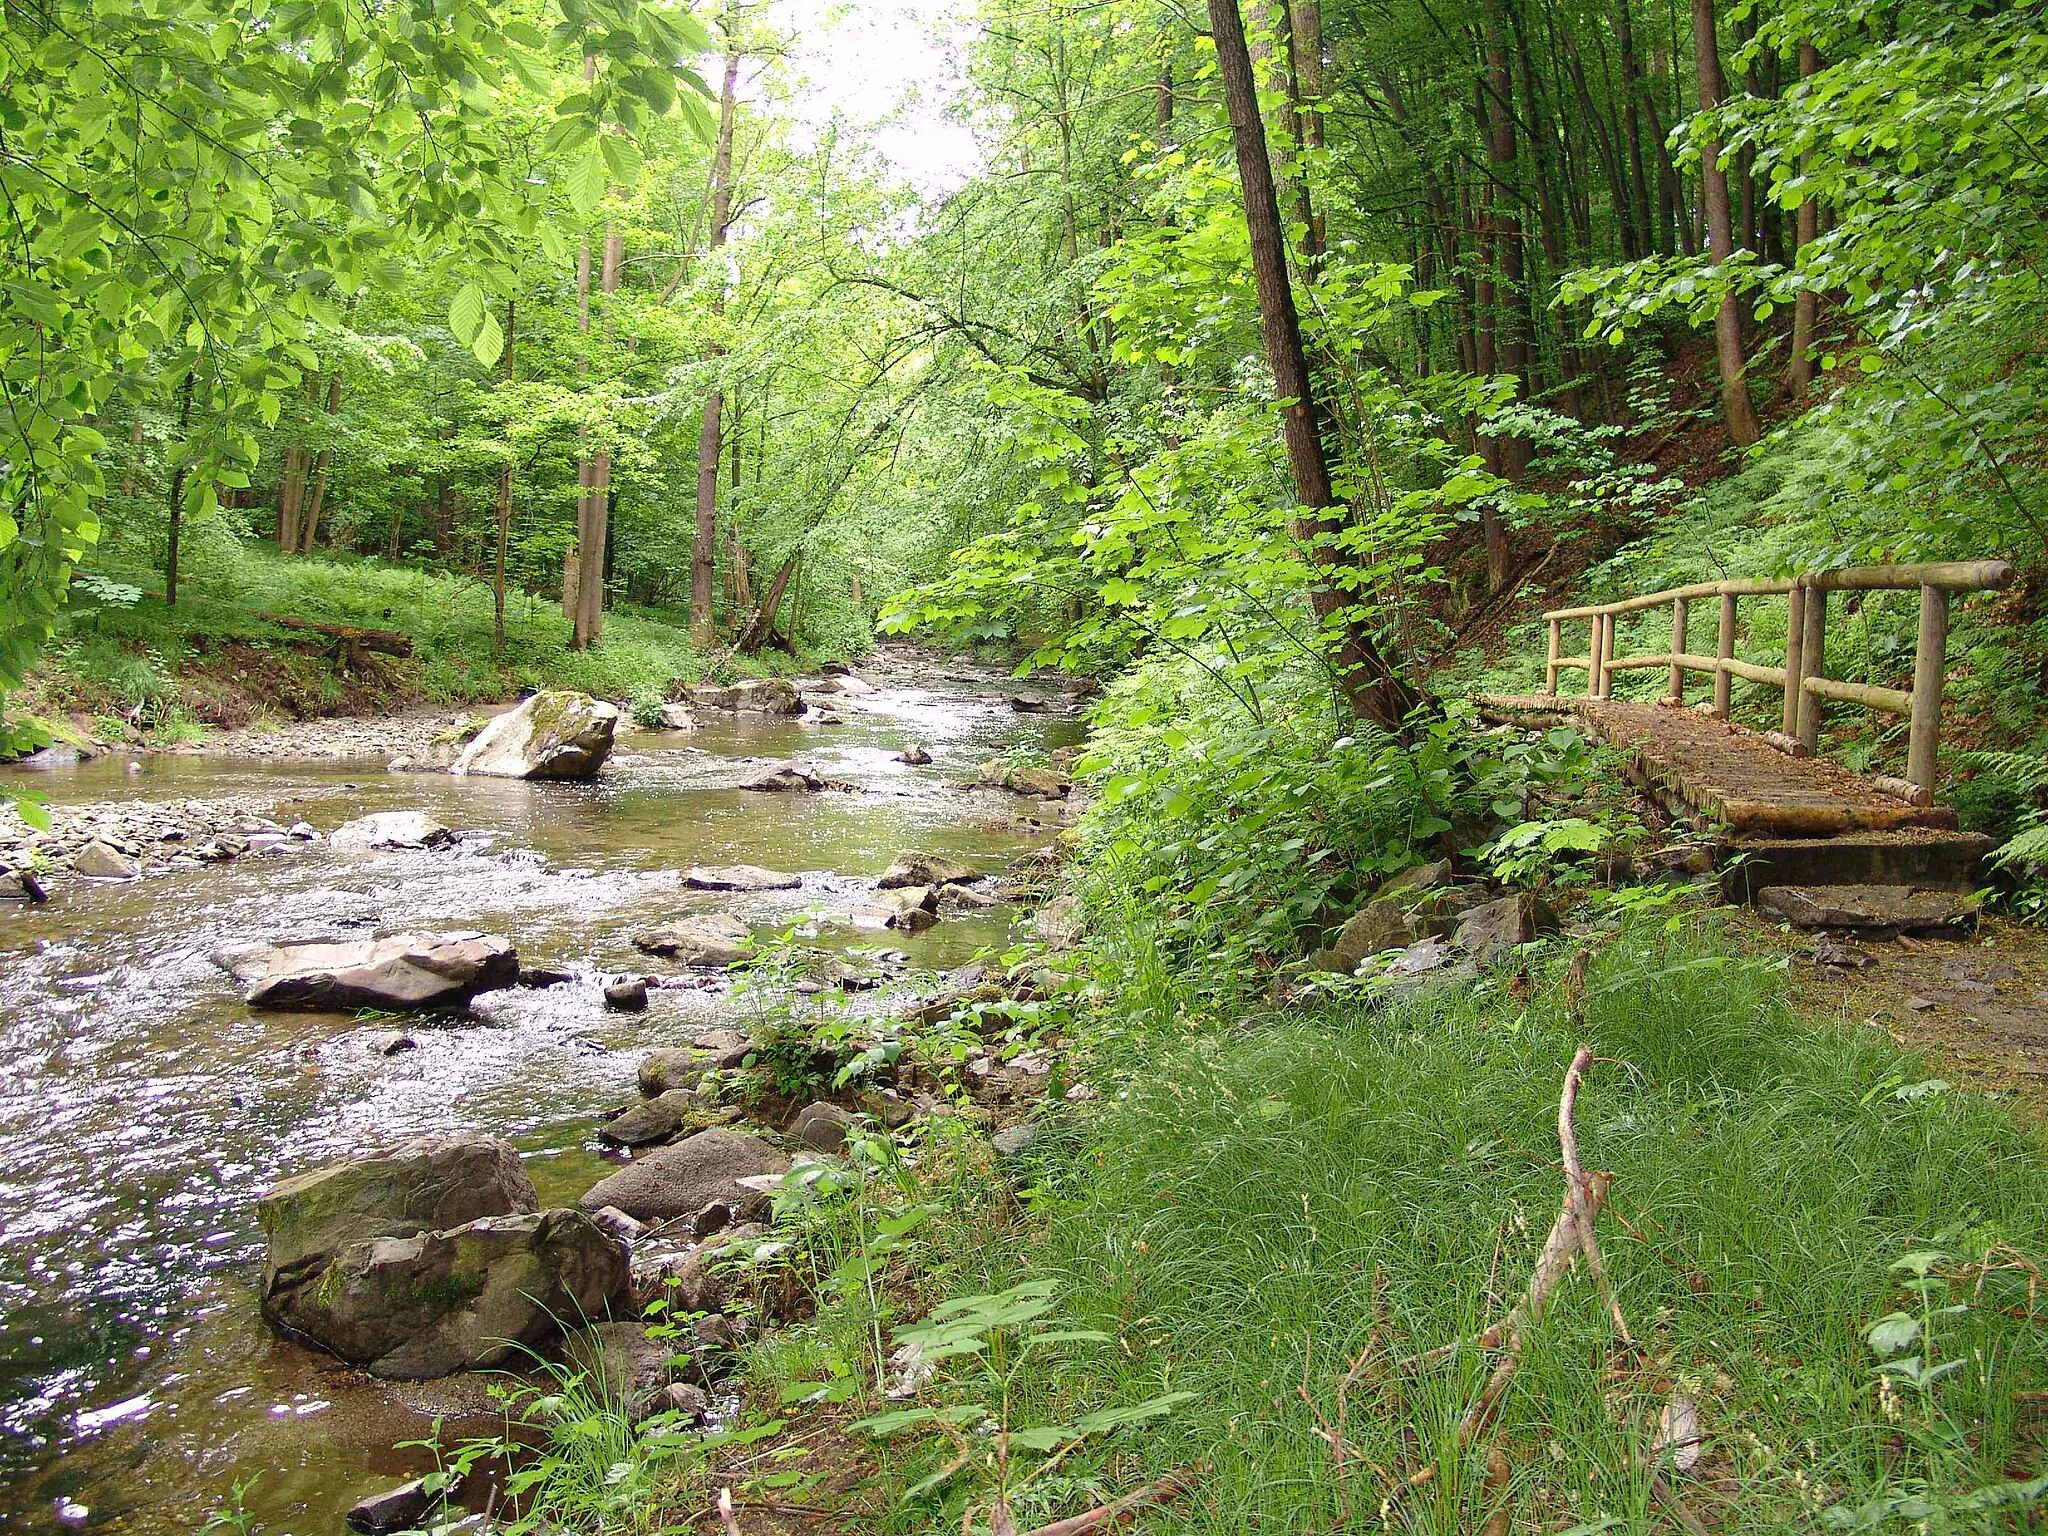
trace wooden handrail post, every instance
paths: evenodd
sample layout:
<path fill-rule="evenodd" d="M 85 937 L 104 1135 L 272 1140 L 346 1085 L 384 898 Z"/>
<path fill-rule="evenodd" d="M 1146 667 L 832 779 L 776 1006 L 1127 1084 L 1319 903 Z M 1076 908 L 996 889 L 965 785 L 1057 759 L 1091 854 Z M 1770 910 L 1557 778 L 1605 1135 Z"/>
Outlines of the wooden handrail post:
<path fill-rule="evenodd" d="M 1723 662 L 1733 659 L 1737 624 L 1736 595 L 1730 591 L 1720 594 L 1717 642 L 1717 659 Z M 1714 675 L 1713 716 L 1725 720 L 1729 716 L 1732 697 L 1732 673 L 1723 665 Z"/>
<path fill-rule="evenodd" d="M 1599 697 L 1600 671 L 1604 616 L 1596 614 L 1591 617 L 1588 659 L 1586 698 Z"/>
<path fill-rule="evenodd" d="M 1932 793 L 1936 782 L 1936 761 L 1945 678 L 1949 594 L 1947 590 L 1930 585 L 1922 587 L 1918 643 L 1915 664 L 1909 744 L 1908 780 Z"/>
<path fill-rule="evenodd" d="M 1600 682 L 1599 696 L 1602 700 L 1612 697 L 1612 673 L 1611 664 L 1615 655 L 1617 615 L 1611 612 L 1603 616 Z"/>
<path fill-rule="evenodd" d="M 1687 653 L 1688 609 L 1688 598 L 1678 597 L 1673 600 L 1671 651 L 1674 658 Z M 1684 669 L 1675 659 L 1669 670 L 1669 696 L 1672 706 L 1683 706 Z"/>
<path fill-rule="evenodd" d="M 1548 621 L 1547 661 L 1545 691 L 1546 695 L 1554 697 L 1557 693 L 1561 639 L 1561 620 L 1552 619 Z"/>
<path fill-rule="evenodd" d="M 1799 703 L 1803 690 L 1803 669 L 1804 619 L 1806 591 L 1802 583 L 1794 586 L 1787 595 L 1788 607 L 1784 668 L 1785 674 L 1784 697 L 1781 719 L 1781 732 L 1789 737 L 1796 735 L 1799 718 Z"/>
<path fill-rule="evenodd" d="M 1825 677 L 1825 630 L 1828 607 L 1828 592 L 1819 586 L 1809 586 L 1804 593 L 1804 617 L 1801 656 L 1801 676 L 1796 737 L 1810 752 L 1817 747 L 1823 700 L 1803 687 L 1806 677 Z"/>

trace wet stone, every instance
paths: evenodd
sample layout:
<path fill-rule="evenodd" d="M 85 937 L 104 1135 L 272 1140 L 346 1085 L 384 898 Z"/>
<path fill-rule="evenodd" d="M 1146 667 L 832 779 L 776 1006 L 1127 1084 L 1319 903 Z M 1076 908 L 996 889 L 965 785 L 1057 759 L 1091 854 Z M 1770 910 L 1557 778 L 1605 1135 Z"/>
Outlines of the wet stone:
<path fill-rule="evenodd" d="M 646 979 L 637 977 L 621 980 L 607 985 L 603 992 L 604 1002 L 607 1009 L 618 1012 L 638 1013 L 647 1010 L 649 999 L 649 987 Z"/>

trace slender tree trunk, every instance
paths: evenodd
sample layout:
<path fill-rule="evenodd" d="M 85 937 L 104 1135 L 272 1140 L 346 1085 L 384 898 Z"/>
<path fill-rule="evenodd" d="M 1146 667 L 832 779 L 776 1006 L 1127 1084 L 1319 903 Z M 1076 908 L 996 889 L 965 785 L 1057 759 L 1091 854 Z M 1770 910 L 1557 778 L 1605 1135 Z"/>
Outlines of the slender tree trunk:
<path fill-rule="evenodd" d="M 1723 408 L 1729 437 L 1736 446 L 1745 448 L 1757 442 L 1762 432 L 1747 391 L 1741 329 L 1741 303 L 1732 291 L 1723 294 L 1716 316 L 1716 342 Z M 1726 173 L 1720 164 L 1721 146 L 1716 137 L 1702 140 L 1701 153 L 1704 209 L 1710 258 L 1716 266 L 1726 266 L 1734 252 L 1732 218 Z M 1725 89 L 1719 62 L 1714 0 L 1691 0 L 1700 110 L 1714 110 L 1724 99 Z"/>
<path fill-rule="evenodd" d="M 313 462 L 310 496 L 305 506 L 299 532 L 299 553 L 308 555 L 312 552 L 324 505 L 332 449 L 322 447 Z M 338 368 L 329 374 L 323 413 L 330 420 L 338 414 L 343 388 Z M 344 318 L 344 326 L 352 322 L 357 300 L 352 296 L 347 302 Z"/>
<path fill-rule="evenodd" d="M 611 501 L 611 454 L 603 450 L 592 457 L 584 513 L 579 535 L 578 605 L 572 633 L 572 648 L 582 649 L 599 644 L 602 633 Z M 623 266 L 623 238 L 615 228 L 608 228 L 604 239 L 599 282 L 601 294 L 608 297 L 618 290 Z"/>
<path fill-rule="evenodd" d="M 1276 192 L 1238 0 L 1207 0 L 1245 204 L 1264 351 L 1284 405 L 1281 424 L 1300 509 L 1294 529 L 1320 573 L 1311 592 L 1314 612 L 1339 635 L 1338 680 L 1355 713 L 1391 729 L 1398 728 L 1414 697 L 1384 659 L 1356 610 L 1361 594 L 1348 591 L 1333 576 L 1348 559 L 1333 546 L 1345 523 L 1331 486 L 1317 407 L 1288 274 Z"/>
<path fill-rule="evenodd" d="M 176 607 L 179 577 L 184 493 L 189 471 L 189 431 L 195 387 L 195 372 L 189 369 L 181 386 L 179 463 L 171 484 L 168 502 L 168 527 L 165 574 L 166 608 Z"/>
<path fill-rule="evenodd" d="M 801 557 L 800 549 L 788 557 L 773 578 L 758 610 L 736 644 L 736 649 L 742 654 L 755 654 L 766 644 L 773 633 L 785 591 Z"/>
<path fill-rule="evenodd" d="M 1320 0 L 1288 0 L 1289 76 L 1294 94 L 1293 117 L 1304 158 L 1323 150 L 1325 139 L 1323 100 L 1327 88 Z M 1315 274 L 1327 249 L 1325 220 L 1314 204 L 1309 175 L 1305 164 L 1296 178 L 1297 212 L 1306 230 L 1303 254 L 1305 273 Z"/>
<path fill-rule="evenodd" d="M 493 571 L 494 622 L 493 659 L 502 663 L 505 647 L 506 573 L 513 498 L 514 464 L 509 448 L 510 425 L 507 421 L 508 453 L 500 472 L 497 490 Z M 516 313 L 514 301 L 506 301 L 504 329 L 505 335 L 504 374 L 507 385 L 516 383 Z"/>
<path fill-rule="evenodd" d="M 593 463 L 587 452 L 578 454 L 578 491 L 575 538 L 571 549 L 565 553 L 562 600 L 563 615 L 571 626 L 570 649 L 583 649 L 584 640 L 581 631 L 582 565 L 589 550 L 587 535 L 590 519 L 589 503 L 593 478 Z M 590 332 L 591 249 L 587 234 L 578 249 L 576 278 L 577 290 L 577 329 L 585 344 L 585 352 L 578 369 L 586 378 L 589 372 L 588 339 Z M 585 56 L 583 74 L 586 85 L 595 80 L 596 56 Z M 579 436 L 587 448 L 588 427 L 579 430 Z"/>
<path fill-rule="evenodd" d="M 1637 255 L 1647 255 L 1652 245 L 1651 193 L 1643 156 L 1640 99 L 1642 95 L 1642 73 L 1635 49 L 1632 19 L 1632 0 L 1617 0 L 1616 26 L 1624 92 L 1623 125 L 1634 205 Z"/>
<path fill-rule="evenodd" d="M 1797 396 L 1810 387 L 1814 374 L 1814 365 L 1811 355 L 1819 295 L 1808 289 L 1801 289 L 1795 297 L 1791 352 L 1786 378 L 1788 390 Z M 1809 197 L 1798 207 L 1796 225 L 1797 254 L 1802 255 L 1818 235 L 1818 202 Z M 1818 51 L 1811 41 L 1801 41 L 1799 48 L 1799 70 L 1802 81 L 1819 72 L 1821 62 Z"/>
<path fill-rule="evenodd" d="M 296 443 L 286 447 L 282 460 L 278 492 L 278 519 L 277 542 L 281 551 L 296 554 L 300 545 L 299 521 L 304 495 L 308 459 L 304 448 Z"/>
<path fill-rule="evenodd" d="M 714 387 L 704 405 L 699 435 L 695 529 L 692 549 L 689 621 L 693 644 L 706 651 L 715 643 L 714 595 L 717 494 L 721 451 L 723 391 Z M 724 246 L 731 217 L 733 141 L 736 117 L 736 89 L 741 57 L 729 12 L 725 23 L 727 49 L 720 99 L 720 113 L 710 184 L 711 210 L 708 245 L 714 252 Z M 713 303 L 714 315 L 723 309 L 723 279 Z M 715 360 L 723 351 L 715 343 L 710 352 Z"/>

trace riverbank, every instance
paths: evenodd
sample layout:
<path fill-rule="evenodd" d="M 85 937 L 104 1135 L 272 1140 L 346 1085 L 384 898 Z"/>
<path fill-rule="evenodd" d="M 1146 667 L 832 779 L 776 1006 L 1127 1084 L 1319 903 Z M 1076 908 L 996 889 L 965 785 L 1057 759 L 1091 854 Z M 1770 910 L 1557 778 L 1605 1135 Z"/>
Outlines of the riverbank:
<path fill-rule="evenodd" d="M 708 656 L 692 645 L 680 614 L 621 606 L 608 613 L 602 646 L 573 652 L 559 605 L 516 590 L 508 595 L 503 649 L 495 641 L 492 591 L 473 577 L 437 574 L 376 559 L 334 555 L 288 557 L 259 544 L 212 548 L 182 584 L 176 608 L 166 607 L 151 575 L 109 569 L 74 587 L 62 624 L 9 713 L 37 716 L 59 736 L 110 747 L 169 746 L 221 731 L 261 733 L 301 721 L 406 717 L 501 701 L 540 687 L 568 687 L 629 706 L 705 679 L 787 673 L 822 660 L 770 650 L 749 658 L 722 647 Z"/>

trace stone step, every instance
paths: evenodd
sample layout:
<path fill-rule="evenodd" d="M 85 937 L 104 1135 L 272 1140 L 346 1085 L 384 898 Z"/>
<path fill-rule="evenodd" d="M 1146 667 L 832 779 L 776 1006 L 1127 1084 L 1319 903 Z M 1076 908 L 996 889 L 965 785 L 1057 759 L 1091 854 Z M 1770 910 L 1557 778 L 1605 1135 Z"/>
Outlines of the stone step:
<path fill-rule="evenodd" d="M 1979 912 L 1978 899 L 1970 893 L 1893 884 L 1848 884 L 1820 886 L 1776 885 L 1760 890 L 1756 903 L 1759 915 L 1806 930 L 1841 930 L 1867 935 L 1914 934 L 1963 935 L 1975 930 Z"/>
<path fill-rule="evenodd" d="M 1920 889 L 1966 891 L 1978 888 L 1980 867 L 1994 840 L 1981 834 L 1926 828 L 1902 828 L 1819 837 L 1737 836 L 1720 845 L 1723 899 L 1736 903 L 1755 902 L 1760 891 L 1772 886 L 1909 886 Z"/>

